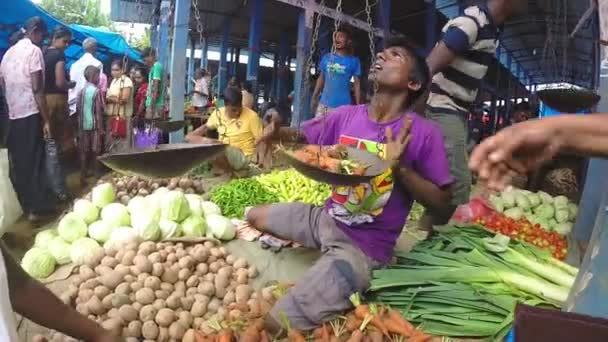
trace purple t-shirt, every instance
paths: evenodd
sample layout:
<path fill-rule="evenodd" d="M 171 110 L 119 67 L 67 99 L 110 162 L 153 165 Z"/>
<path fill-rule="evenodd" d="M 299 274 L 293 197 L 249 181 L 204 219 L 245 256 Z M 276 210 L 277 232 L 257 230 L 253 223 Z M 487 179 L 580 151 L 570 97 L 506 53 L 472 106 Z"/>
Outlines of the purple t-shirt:
<path fill-rule="evenodd" d="M 390 261 L 397 240 L 404 226 L 413 202 L 412 196 L 400 185 L 394 183 L 394 176 L 391 170 L 387 170 L 384 174 L 377 177 L 370 182 L 352 187 L 335 187 L 332 192 L 332 197 L 326 202 L 326 210 L 335 220 L 337 224 L 354 242 L 361 250 L 374 259 L 384 263 Z M 339 144 L 352 146 L 372 152 L 384 157 L 386 139 L 385 134 L 387 128 L 391 127 L 396 137 L 402 127 L 405 115 L 389 123 L 378 124 L 369 118 L 367 105 L 340 107 L 329 114 L 303 123 L 302 131 L 310 144 L 331 145 Z M 410 168 L 426 179 L 441 187 L 448 185 L 452 182 L 441 130 L 431 122 L 414 113 L 411 131 L 412 138 L 401 160 L 401 165 Z"/>

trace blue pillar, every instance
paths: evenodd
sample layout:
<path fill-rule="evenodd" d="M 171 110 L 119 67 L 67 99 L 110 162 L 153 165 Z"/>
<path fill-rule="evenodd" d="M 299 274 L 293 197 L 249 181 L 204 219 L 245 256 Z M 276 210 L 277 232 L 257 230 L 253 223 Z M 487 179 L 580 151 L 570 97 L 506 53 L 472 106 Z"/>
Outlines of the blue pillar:
<path fill-rule="evenodd" d="M 426 22 L 425 34 L 426 32 L 425 47 L 428 55 L 431 51 L 437 42 L 437 17 L 436 0 L 431 0 L 426 3 L 426 17 L 425 24 Z"/>
<path fill-rule="evenodd" d="M 249 40 L 248 49 L 249 55 L 247 69 L 246 79 L 252 83 L 254 98 L 257 98 L 258 80 L 258 76 L 260 60 L 261 48 L 262 20 L 263 22 L 263 0 L 250 0 L 249 4 L 250 16 Z"/>
<path fill-rule="evenodd" d="M 207 38 L 204 38 L 202 43 L 201 52 L 201 58 L 200 62 L 201 64 L 201 68 L 207 70 L 208 72 L 208 42 Z"/>
<path fill-rule="evenodd" d="M 186 50 L 188 43 L 188 27 L 190 15 L 190 0 L 175 0 L 175 7 L 173 29 L 173 42 L 171 48 L 171 63 L 170 72 L 171 76 L 170 97 L 170 115 L 174 121 L 179 121 L 184 120 L 185 94 L 185 85 L 182 83 L 186 76 Z M 183 130 L 178 130 L 170 134 L 170 143 L 182 142 L 184 138 L 184 134 Z"/>
<path fill-rule="evenodd" d="M 194 64 L 196 45 L 195 41 L 192 39 L 190 42 L 190 54 L 188 60 L 188 64 L 187 89 L 187 93 L 191 93 L 193 89 L 193 84 L 192 80 L 194 77 L 194 72 L 195 67 Z"/>
<path fill-rule="evenodd" d="M 159 36 L 159 45 L 155 47 L 157 52 L 158 60 L 165 68 L 168 66 L 168 53 L 169 49 L 167 47 L 169 43 L 169 31 L 171 12 L 170 14 L 171 0 L 162 0 L 160 8 L 160 21 L 158 34 Z"/>
<path fill-rule="evenodd" d="M 305 82 L 306 75 L 309 71 L 306 67 L 307 58 L 310 51 L 312 24 L 314 13 L 312 10 L 300 10 L 298 24 L 296 66 L 294 85 L 295 94 L 294 95 L 294 111 L 291 124 L 292 127 L 299 127 L 301 123 L 310 117 L 310 104 L 309 97 L 310 89 L 306 89 Z"/>
<path fill-rule="evenodd" d="M 379 0 L 377 5 L 376 16 L 376 26 L 382 29 L 382 30 L 386 38 L 390 34 L 390 30 L 391 0 Z M 378 45 L 376 48 L 376 52 L 380 48 L 384 48 L 384 40 L 380 40 Z"/>
<path fill-rule="evenodd" d="M 288 33 L 285 31 L 281 33 L 279 45 L 278 58 L 279 61 L 277 70 L 278 74 L 277 87 L 277 96 L 278 100 L 282 102 L 287 100 L 287 91 L 286 87 L 289 76 L 289 38 Z"/>
<path fill-rule="evenodd" d="M 220 48 L 220 56 L 218 72 L 219 75 L 218 80 L 218 89 L 220 96 L 223 92 L 227 84 L 227 74 L 228 70 L 227 59 L 229 40 L 231 25 L 230 19 L 226 19 L 223 26 L 222 34 L 222 38 Z"/>

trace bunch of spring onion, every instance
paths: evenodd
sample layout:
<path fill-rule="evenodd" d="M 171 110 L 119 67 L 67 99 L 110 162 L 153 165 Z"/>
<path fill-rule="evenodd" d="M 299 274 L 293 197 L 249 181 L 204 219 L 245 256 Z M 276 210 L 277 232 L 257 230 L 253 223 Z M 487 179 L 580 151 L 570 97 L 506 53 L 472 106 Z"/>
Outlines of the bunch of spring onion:
<path fill-rule="evenodd" d="M 420 324 L 419 328 L 429 334 L 444 336 L 491 337 L 498 340 L 507 333 L 512 323 L 515 304 L 520 303 L 559 307 L 566 299 L 578 270 L 552 257 L 549 253 L 531 245 L 514 241 L 502 235 L 493 236 L 489 233 L 474 227 L 450 227 L 443 230 L 431 240 L 420 243 L 412 252 L 397 254 L 398 263 L 387 269 L 375 271 L 370 290 L 370 299 L 400 310 L 407 320 Z"/>

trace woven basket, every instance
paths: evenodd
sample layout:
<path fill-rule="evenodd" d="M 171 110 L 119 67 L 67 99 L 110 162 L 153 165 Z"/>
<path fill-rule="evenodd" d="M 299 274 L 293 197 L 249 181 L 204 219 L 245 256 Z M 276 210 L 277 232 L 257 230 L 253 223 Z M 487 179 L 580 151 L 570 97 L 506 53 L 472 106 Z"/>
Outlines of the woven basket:
<path fill-rule="evenodd" d="M 601 98 L 599 95 L 592 91 L 587 89 L 563 88 L 557 88 L 553 89 L 545 89 L 537 92 L 537 94 L 542 101 L 550 107 L 564 113 L 576 113 L 582 110 L 588 109 L 595 105 Z"/>

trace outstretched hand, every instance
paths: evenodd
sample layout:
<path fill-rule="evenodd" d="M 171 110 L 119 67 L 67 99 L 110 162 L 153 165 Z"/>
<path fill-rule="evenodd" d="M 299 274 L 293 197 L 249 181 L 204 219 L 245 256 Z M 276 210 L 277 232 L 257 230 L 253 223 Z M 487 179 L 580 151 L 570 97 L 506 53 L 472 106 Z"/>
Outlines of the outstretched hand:
<path fill-rule="evenodd" d="M 539 120 L 532 120 L 508 127 L 502 130 L 495 135 L 486 139 L 474 149 L 469 162 L 470 169 L 478 174 L 480 180 L 493 190 L 501 190 L 510 185 L 516 175 L 522 175 L 539 168 L 544 163 L 552 159 L 558 152 L 563 144 L 563 140 L 558 131 L 553 125 Z"/>
<path fill-rule="evenodd" d="M 389 161 L 395 165 L 392 166 L 397 166 L 402 155 L 407 149 L 407 147 L 412 138 L 411 132 L 412 120 L 412 116 L 407 116 L 403 121 L 403 126 L 399 132 L 399 133 L 395 138 L 392 128 L 387 128 L 385 132 L 387 141 L 386 148 L 386 152 L 385 159 Z"/>

